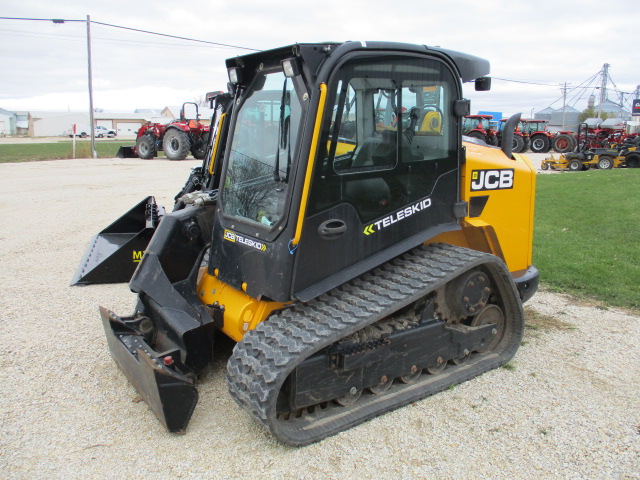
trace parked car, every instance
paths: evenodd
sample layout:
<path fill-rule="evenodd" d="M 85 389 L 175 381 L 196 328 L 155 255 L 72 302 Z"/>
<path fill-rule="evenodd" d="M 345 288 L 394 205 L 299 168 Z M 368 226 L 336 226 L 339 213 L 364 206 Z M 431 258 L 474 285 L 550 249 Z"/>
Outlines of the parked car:
<path fill-rule="evenodd" d="M 111 138 L 115 137 L 117 133 L 114 129 L 110 129 L 103 126 L 94 126 L 94 134 L 96 138 L 102 138 L 106 137 Z M 76 125 L 76 131 L 75 136 L 80 136 L 78 137 L 85 138 L 90 135 L 89 125 Z M 66 136 L 68 135 L 71 139 L 74 135 L 72 129 L 65 132 L 64 135 Z"/>
<path fill-rule="evenodd" d="M 80 137 L 85 138 L 90 135 L 89 125 L 81 125 L 77 124 L 79 125 L 75 125 L 75 136 L 79 136 Z M 64 132 L 64 136 L 69 136 L 71 139 L 74 135 L 73 128 Z"/>
<path fill-rule="evenodd" d="M 113 129 L 109 129 L 103 126 L 95 126 L 94 129 L 94 133 L 95 137 L 100 138 L 106 137 L 110 138 L 114 138 L 117 134 L 117 132 Z"/>

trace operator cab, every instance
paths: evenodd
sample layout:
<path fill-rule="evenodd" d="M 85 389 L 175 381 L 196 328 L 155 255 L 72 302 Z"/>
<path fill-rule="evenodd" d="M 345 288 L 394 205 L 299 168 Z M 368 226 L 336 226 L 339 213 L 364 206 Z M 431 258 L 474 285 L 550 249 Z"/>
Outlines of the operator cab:
<path fill-rule="evenodd" d="M 457 229 L 465 210 L 459 203 L 460 117 L 469 112 L 462 108 L 460 74 L 449 56 L 426 47 L 406 46 L 398 51 L 398 43 L 386 53 L 382 43 L 373 54 L 356 42 L 340 45 L 301 45 L 243 57 L 228 65 L 235 83 L 235 102 L 220 187 L 220 215 L 216 215 L 209 272 L 217 272 L 221 281 L 244 290 L 252 297 L 284 301 L 311 298 L 443 232 Z M 473 73 L 483 75 L 484 61 Z"/>

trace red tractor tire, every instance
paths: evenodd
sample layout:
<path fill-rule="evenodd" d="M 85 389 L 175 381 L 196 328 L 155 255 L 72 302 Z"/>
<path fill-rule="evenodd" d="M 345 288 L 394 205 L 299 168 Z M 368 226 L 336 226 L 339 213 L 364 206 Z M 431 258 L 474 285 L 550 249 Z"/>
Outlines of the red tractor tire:
<path fill-rule="evenodd" d="M 486 143 L 487 143 L 487 139 L 485 135 L 479 132 L 475 131 L 471 131 L 465 136 L 478 139 Z"/>
<path fill-rule="evenodd" d="M 170 128 L 165 133 L 163 141 L 163 150 L 167 158 L 171 160 L 184 160 L 188 154 L 191 147 L 191 142 L 187 133 L 176 128 Z"/>
<path fill-rule="evenodd" d="M 558 153 L 566 153 L 571 151 L 575 148 L 576 144 L 576 140 L 573 136 L 566 134 L 559 134 L 554 138 L 552 148 Z"/>
<path fill-rule="evenodd" d="M 550 148 L 550 144 L 549 139 L 546 135 L 540 134 L 534 135 L 531 139 L 530 148 L 532 152 L 537 153 L 547 153 Z"/>
<path fill-rule="evenodd" d="M 157 152 L 156 145 L 156 137 L 151 134 L 144 134 L 136 139 L 136 153 L 139 158 L 146 159 L 150 159 L 156 156 Z"/>
<path fill-rule="evenodd" d="M 512 152 L 515 153 L 520 153 L 524 151 L 526 145 L 525 140 L 521 135 L 517 135 L 515 133 L 513 137 L 512 148 Z"/>

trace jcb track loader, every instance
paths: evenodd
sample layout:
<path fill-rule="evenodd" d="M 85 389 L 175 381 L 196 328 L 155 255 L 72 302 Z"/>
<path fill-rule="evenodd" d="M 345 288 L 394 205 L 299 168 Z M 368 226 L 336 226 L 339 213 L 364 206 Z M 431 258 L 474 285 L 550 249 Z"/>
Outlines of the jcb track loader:
<path fill-rule="evenodd" d="M 193 170 L 172 211 L 151 224 L 153 235 L 129 284 L 138 299 L 133 315 L 122 317 L 101 307 L 101 315 L 112 356 L 160 420 L 171 432 L 184 432 L 197 402 L 196 375 L 210 362 L 220 334 L 237 342 L 228 363 L 227 377 L 230 395 L 283 443 L 300 446 L 314 442 L 491 370 L 511 360 L 523 335 L 523 304 L 537 289 L 538 273 L 531 263 L 535 173 L 528 159 L 510 152 L 518 114 L 506 124 L 502 150 L 462 136 L 462 118 L 469 113 L 469 102 L 462 97 L 462 82 L 474 81 L 478 90 L 489 89 L 489 62 L 473 56 L 428 46 L 381 42 L 349 42 L 341 44 L 299 44 L 227 60 L 231 93 L 216 97 L 217 125 L 202 167 Z M 74 282 L 82 284 L 85 273 L 98 246 L 89 251 Z"/>

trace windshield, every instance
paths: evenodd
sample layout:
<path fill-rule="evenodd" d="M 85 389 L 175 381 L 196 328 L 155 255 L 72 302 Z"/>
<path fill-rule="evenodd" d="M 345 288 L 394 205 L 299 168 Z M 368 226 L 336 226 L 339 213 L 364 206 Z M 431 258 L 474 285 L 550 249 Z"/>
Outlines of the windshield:
<path fill-rule="evenodd" d="M 250 86 L 238 111 L 232 134 L 232 140 L 224 182 L 222 199 L 224 214 L 254 223 L 270 227 L 279 221 L 284 212 L 285 198 L 287 194 L 293 154 L 300 124 L 301 106 L 292 82 L 280 71 L 257 76 Z"/>
<path fill-rule="evenodd" d="M 475 129 L 484 129 L 488 128 L 488 120 L 481 117 L 465 117 L 463 120 L 463 135 Z"/>

